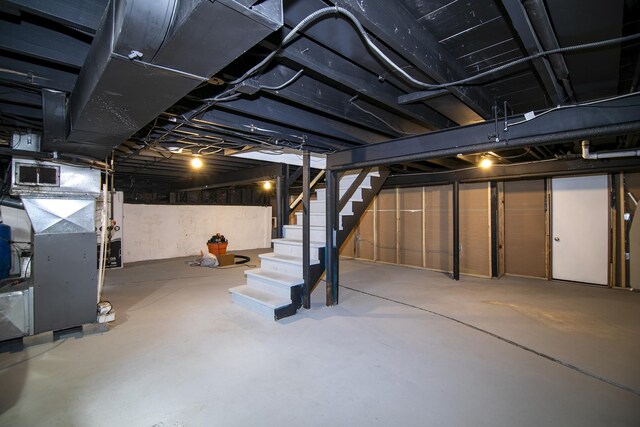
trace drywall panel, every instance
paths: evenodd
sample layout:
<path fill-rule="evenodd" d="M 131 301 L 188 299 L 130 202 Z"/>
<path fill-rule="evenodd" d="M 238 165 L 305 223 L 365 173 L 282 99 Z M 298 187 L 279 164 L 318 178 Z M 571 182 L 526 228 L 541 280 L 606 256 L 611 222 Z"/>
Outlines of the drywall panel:
<path fill-rule="evenodd" d="M 451 186 L 445 185 L 440 186 L 424 187 L 424 194 L 425 224 L 424 228 L 426 253 L 425 260 L 425 267 L 442 271 L 452 271 L 452 243 L 453 239 L 452 216 L 452 190 Z"/>
<path fill-rule="evenodd" d="M 609 249 L 609 200 L 608 179 L 606 175 L 554 178 L 552 182 L 552 265 L 553 277 L 559 279 L 606 285 L 608 281 Z"/>
<path fill-rule="evenodd" d="M 396 189 L 385 189 L 380 192 L 378 196 L 377 206 L 376 243 L 378 256 L 377 260 L 382 262 L 397 263 L 397 218 Z"/>
<path fill-rule="evenodd" d="M 213 234 L 222 233 L 229 241 L 228 251 L 233 252 L 238 250 L 269 247 L 271 232 L 271 207 L 202 205 L 152 205 L 124 204 L 123 226 L 124 232 L 123 238 L 126 243 L 123 256 L 124 263 L 147 260 L 189 256 L 199 254 L 200 250 L 206 251 L 206 242 Z"/>
<path fill-rule="evenodd" d="M 359 221 L 356 232 L 356 257 L 359 258 L 369 260 L 374 260 L 375 255 L 374 230 L 375 223 L 374 202 L 373 200 Z"/>
<path fill-rule="evenodd" d="M 461 273 L 490 277 L 490 222 L 489 183 L 484 183 L 460 184 L 460 218 L 460 269 Z"/>
<path fill-rule="evenodd" d="M 521 181 L 509 181 L 504 183 L 504 216 L 505 238 L 505 273 L 509 274 L 544 278 L 546 270 L 546 230 L 545 195 L 544 180 L 525 180 Z"/>
<path fill-rule="evenodd" d="M 400 188 L 398 192 L 399 244 L 399 264 L 423 267 L 423 235 L 422 188 Z"/>

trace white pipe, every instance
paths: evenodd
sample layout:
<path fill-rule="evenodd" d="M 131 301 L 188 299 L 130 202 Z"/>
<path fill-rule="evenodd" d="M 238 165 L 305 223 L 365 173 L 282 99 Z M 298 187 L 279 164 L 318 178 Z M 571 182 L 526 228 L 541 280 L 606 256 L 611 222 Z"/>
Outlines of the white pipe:
<path fill-rule="evenodd" d="M 638 205 L 638 201 L 637 200 L 630 191 L 627 193 L 629 197 L 630 197 L 636 207 Z"/>
<path fill-rule="evenodd" d="M 97 299 L 97 303 L 99 303 L 101 299 L 103 284 L 105 265 L 104 259 L 105 257 L 106 237 L 107 229 L 107 205 L 108 201 L 107 194 L 107 185 L 103 183 L 103 188 L 102 195 L 103 199 L 101 217 L 101 239 L 99 261 L 98 280 Z"/>
<path fill-rule="evenodd" d="M 635 157 L 640 157 L 640 150 L 623 150 L 607 152 L 594 153 L 590 153 L 589 148 L 589 140 L 583 140 L 581 144 L 582 144 L 582 158 L 586 160 L 605 159 L 612 158 Z"/>

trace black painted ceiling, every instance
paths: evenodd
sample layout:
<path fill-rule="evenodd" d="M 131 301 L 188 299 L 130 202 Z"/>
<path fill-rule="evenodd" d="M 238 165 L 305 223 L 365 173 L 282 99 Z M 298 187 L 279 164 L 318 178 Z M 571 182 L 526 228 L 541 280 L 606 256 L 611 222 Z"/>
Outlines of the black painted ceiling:
<path fill-rule="evenodd" d="M 301 35 L 281 49 L 270 64 L 254 77 L 264 89 L 254 94 L 236 93 L 228 82 L 237 78 L 271 52 L 297 23 L 317 9 L 337 4 L 353 12 L 379 48 L 411 76 L 427 82 L 440 83 L 472 76 L 533 53 L 530 40 L 538 41 L 540 49 L 549 49 L 549 36 L 560 48 L 640 33 L 640 3 L 636 0 L 546 0 L 341 0 L 284 0 L 284 28 L 269 36 L 124 141 L 115 148 L 116 176 L 121 187 L 136 179 L 171 188 L 187 187 L 207 181 L 208 176 L 260 166 L 263 162 L 224 156 L 245 147 L 287 147 L 325 153 L 415 134 L 493 119 L 494 112 L 514 114 L 631 93 L 638 89 L 640 45 L 637 41 L 554 56 L 554 61 L 566 63 L 566 76 L 546 58 L 530 61 L 463 85 L 436 92 L 440 96 L 403 104 L 398 97 L 420 91 L 371 54 L 353 24 L 339 16 L 326 17 L 302 29 Z M 0 4 L 0 138 L 7 145 L 14 130 L 43 130 L 42 88 L 71 93 L 107 7 L 107 0 L 2 0 Z M 493 154 L 501 162 L 535 161 L 579 152 L 576 144 L 560 144 L 524 150 L 506 150 Z M 394 172 L 436 171 L 464 168 L 476 163 L 477 155 L 393 165 Z M 602 148 L 637 147 L 637 135 L 596 141 Z M 206 158 L 205 167 L 196 176 L 189 166 L 187 153 L 200 153 Z M 548 32 L 527 24 L 540 18 L 535 11 L 544 10 L 548 16 Z M 96 147 L 93 157 L 104 161 L 104 148 Z M 270 90 L 298 74 L 288 86 Z M 223 102 L 206 102 L 224 93 Z M 234 43 L 234 34 L 220 44 Z"/>

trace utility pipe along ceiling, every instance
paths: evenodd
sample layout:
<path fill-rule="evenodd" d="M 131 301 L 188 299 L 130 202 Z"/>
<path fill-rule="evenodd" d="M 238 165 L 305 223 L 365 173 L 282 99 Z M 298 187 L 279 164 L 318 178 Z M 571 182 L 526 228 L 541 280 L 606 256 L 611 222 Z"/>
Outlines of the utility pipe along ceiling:
<path fill-rule="evenodd" d="M 13 132 L 41 132 L 43 154 L 80 162 L 114 162 L 116 185 L 124 190 L 142 182 L 157 191 L 173 191 L 232 179 L 269 163 L 233 156 L 245 150 L 263 150 L 277 160 L 279 149 L 306 150 L 331 156 L 355 150 L 376 150 L 385 142 L 406 140 L 407 145 L 427 134 L 485 122 L 495 123 L 495 132 L 478 136 L 481 143 L 455 154 L 456 142 L 452 139 L 441 157 L 415 155 L 408 161 L 384 161 L 395 174 L 444 172 L 474 168 L 483 157 L 503 165 L 547 161 L 574 160 L 582 155 L 582 137 L 538 140 L 534 143 L 510 148 L 505 131 L 514 123 L 564 107 L 598 105 L 640 113 L 638 96 L 640 69 L 640 3 L 635 0 L 566 0 L 562 2 L 539 0 L 478 0 L 474 1 L 428 0 L 215 0 L 4 0 L 0 2 L 0 139 L 0 150 L 6 166 Z M 589 139 L 589 153 L 638 150 L 637 119 Z M 193 154 L 203 159 L 203 166 L 195 172 L 189 164 Z M 622 106 L 605 104 L 609 99 L 622 99 Z"/>

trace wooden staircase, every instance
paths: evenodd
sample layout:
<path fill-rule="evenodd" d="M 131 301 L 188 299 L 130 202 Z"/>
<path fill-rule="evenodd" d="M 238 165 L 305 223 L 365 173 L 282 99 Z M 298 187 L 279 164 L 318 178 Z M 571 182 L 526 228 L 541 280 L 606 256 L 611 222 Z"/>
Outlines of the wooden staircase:
<path fill-rule="evenodd" d="M 303 249 L 302 234 L 302 212 L 296 212 L 296 225 L 284 225 L 284 238 L 272 240 L 274 249 L 272 253 L 261 254 L 261 268 L 246 271 L 246 284 L 229 289 L 233 302 L 276 320 L 294 315 L 302 305 L 303 283 L 304 285 L 302 258 Z M 340 179 L 339 189 L 340 197 L 352 193 L 339 215 L 339 230 L 337 234 L 337 243 L 338 247 L 343 243 L 381 187 L 389 172 L 375 168 L 360 177 L 360 170 L 346 172 Z M 311 290 L 315 288 L 325 271 L 326 211 L 325 189 L 317 189 L 316 199 L 310 202 L 310 254 Z"/>

